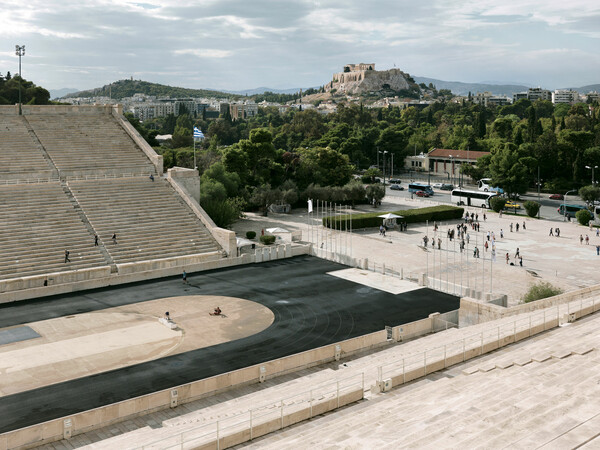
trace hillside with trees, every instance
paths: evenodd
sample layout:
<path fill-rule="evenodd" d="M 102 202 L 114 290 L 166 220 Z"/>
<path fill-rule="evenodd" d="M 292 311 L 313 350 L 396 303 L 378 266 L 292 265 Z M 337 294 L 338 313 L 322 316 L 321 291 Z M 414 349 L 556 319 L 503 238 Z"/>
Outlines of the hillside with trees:
<path fill-rule="evenodd" d="M 244 96 L 217 91 L 201 89 L 192 89 L 170 86 L 138 80 L 126 80 L 117 81 L 99 88 L 81 91 L 66 95 L 64 98 L 74 98 L 79 97 L 86 98 L 100 96 L 110 97 L 117 100 L 127 97 L 130 97 L 137 93 L 141 93 L 151 96 L 179 98 L 200 97 L 212 97 L 226 99 L 240 99 Z"/>

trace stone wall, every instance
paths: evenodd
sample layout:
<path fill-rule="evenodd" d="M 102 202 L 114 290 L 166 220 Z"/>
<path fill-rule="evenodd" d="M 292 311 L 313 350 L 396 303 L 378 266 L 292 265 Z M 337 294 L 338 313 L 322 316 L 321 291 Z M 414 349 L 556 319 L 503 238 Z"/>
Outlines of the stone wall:
<path fill-rule="evenodd" d="M 386 71 L 364 70 L 355 70 L 348 72 L 334 73 L 332 82 L 325 86 L 325 90 L 328 91 L 335 89 L 340 92 L 350 94 L 357 94 L 388 89 L 396 91 L 410 89 L 410 85 L 407 79 L 408 75 L 398 69 L 391 69 Z"/>

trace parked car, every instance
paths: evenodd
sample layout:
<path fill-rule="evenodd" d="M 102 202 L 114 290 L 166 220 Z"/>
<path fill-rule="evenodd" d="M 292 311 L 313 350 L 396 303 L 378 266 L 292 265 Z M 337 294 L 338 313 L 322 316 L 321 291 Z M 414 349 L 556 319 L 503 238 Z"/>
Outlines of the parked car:
<path fill-rule="evenodd" d="M 509 200 L 505 203 L 504 208 L 507 209 L 520 209 L 521 207 L 521 205 L 512 201 L 513 200 Z"/>
<path fill-rule="evenodd" d="M 430 196 L 427 192 L 423 191 L 417 191 L 415 194 L 420 197 L 428 197 Z"/>
<path fill-rule="evenodd" d="M 432 187 L 436 189 L 441 189 L 443 185 L 443 183 L 434 183 L 433 182 Z"/>
<path fill-rule="evenodd" d="M 390 187 L 391 190 L 395 190 L 402 191 L 405 189 L 403 187 L 397 184 L 392 184 Z"/>
<path fill-rule="evenodd" d="M 454 189 L 454 185 L 450 184 L 442 184 L 442 186 L 440 188 L 441 190 L 450 191 Z"/>
<path fill-rule="evenodd" d="M 395 184 L 400 184 L 401 182 L 401 180 L 396 178 L 392 178 L 388 181 L 390 181 L 390 183 Z"/>
<path fill-rule="evenodd" d="M 564 196 L 561 194 L 551 194 L 549 197 L 549 199 L 562 200 L 564 200 Z"/>

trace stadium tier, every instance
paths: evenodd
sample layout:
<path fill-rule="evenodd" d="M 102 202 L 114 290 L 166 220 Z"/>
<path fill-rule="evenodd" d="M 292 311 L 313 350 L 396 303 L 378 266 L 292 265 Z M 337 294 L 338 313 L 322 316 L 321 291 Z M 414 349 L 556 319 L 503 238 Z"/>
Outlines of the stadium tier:
<path fill-rule="evenodd" d="M 116 264 L 123 263 L 219 251 L 219 246 L 206 228 L 188 207 L 184 205 L 170 185 L 163 178 L 152 181 L 147 177 L 133 177 L 104 180 L 69 182 L 69 187 Z M 112 241 L 113 233 L 117 235 L 116 244 Z"/>
<path fill-rule="evenodd" d="M 0 116 L 0 177 L 7 178 L 50 178 L 54 173 L 52 165 L 44 157 L 43 153 L 36 142 L 35 137 L 28 129 L 27 123 L 23 117 L 15 116 Z"/>
<path fill-rule="evenodd" d="M 20 277 L 102 266 L 109 264 L 94 244 L 93 234 L 88 230 L 62 188 L 59 182 L 47 182 L 38 184 L 0 185 L 0 202 L 3 208 L 0 224 L 0 279 Z M 70 251 L 69 262 L 65 262 L 65 250 Z"/>
<path fill-rule="evenodd" d="M 64 174 L 84 172 L 89 173 L 91 169 L 95 173 L 111 172 L 130 173 L 138 174 L 145 173 L 156 173 L 155 169 L 149 160 L 112 116 L 104 114 L 33 114 L 24 116 L 34 130 L 39 140 L 58 169 Z"/>

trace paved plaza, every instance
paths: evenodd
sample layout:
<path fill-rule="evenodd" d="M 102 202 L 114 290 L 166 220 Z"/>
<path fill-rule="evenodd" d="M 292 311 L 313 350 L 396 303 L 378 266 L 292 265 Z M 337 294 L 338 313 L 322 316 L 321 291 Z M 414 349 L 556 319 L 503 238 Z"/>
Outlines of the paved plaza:
<path fill-rule="evenodd" d="M 381 236 L 376 228 L 370 229 L 353 230 L 351 244 L 347 236 L 337 237 L 338 250 L 349 254 L 356 259 L 367 259 L 380 271 L 384 263 L 386 269 L 416 279 L 420 273 L 428 273 L 431 278 L 432 287 L 452 290 L 453 284 L 488 293 L 491 285 L 493 294 L 507 294 L 509 305 L 518 304 L 522 296 L 532 284 L 545 280 L 567 292 L 599 283 L 600 256 L 596 254 L 596 246 L 600 244 L 600 237 L 596 237 L 596 228 L 591 230 L 574 222 L 555 222 L 505 214 L 501 217 L 496 213 L 488 211 L 484 222 L 482 210 L 470 207 L 469 211 L 478 214 L 481 224 L 479 233 L 469 228 L 470 242 L 464 253 L 459 252 L 459 240 L 448 241 L 446 231 L 462 221 L 456 220 L 439 224 L 438 232 L 434 233 L 432 224 L 409 224 L 407 232 L 388 230 L 385 236 Z M 316 247 L 334 248 L 335 238 L 331 232 L 323 234 L 316 229 L 322 215 L 312 217 L 312 221 L 307 221 L 307 210 L 295 210 L 290 214 L 269 213 L 268 218 L 251 212 L 233 226 L 239 236 L 251 229 L 260 235 L 262 228 L 281 227 L 291 231 L 302 231 L 304 239 L 312 240 Z M 357 206 L 356 213 L 377 211 L 383 212 L 436 205 L 434 201 L 402 199 L 395 197 L 387 197 L 378 209 L 365 205 Z M 488 230 L 496 236 L 496 261 L 491 261 L 491 248 L 486 252 L 483 246 Z M 442 239 L 442 250 L 431 250 L 431 238 Z M 549 236 L 549 230 L 560 227 L 560 237 Z M 473 249 L 476 244 L 480 249 L 480 259 L 473 259 Z M 425 234 L 429 236 L 430 244 L 427 251 L 422 247 Z M 518 247 L 523 260 L 523 268 L 515 256 Z M 585 242 L 586 234 L 590 238 L 588 246 Z M 509 264 L 504 260 L 507 252 L 509 256 Z M 584 238 L 583 245 L 579 241 L 580 234 Z M 504 237 L 500 238 L 502 229 Z M 314 226 L 309 229 L 308 223 Z"/>

